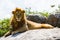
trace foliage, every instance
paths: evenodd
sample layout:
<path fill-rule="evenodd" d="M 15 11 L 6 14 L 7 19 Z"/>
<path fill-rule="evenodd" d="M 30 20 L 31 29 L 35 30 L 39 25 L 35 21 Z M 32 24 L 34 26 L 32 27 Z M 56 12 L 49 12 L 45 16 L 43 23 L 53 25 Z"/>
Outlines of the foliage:
<path fill-rule="evenodd" d="M 0 37 L 4 35 L 9 29 L 10 26 L 9 19 L 2 19 L 4 20 L 0 20 Z"/>
<path fill-rule="evenodd" d="M 51 14 L 47 12 L 40 12 L 40 15 L 47 17 Z"/>
<path fill-rule="evenodd" d="M 50 13 L 46 12 L 41 12 L 35 11 L 31 11 L 31 8 L 26 8 L 26 15 L 33 14 L 39 14 L 43 16 L 47 17 L 51 14 Z"/>

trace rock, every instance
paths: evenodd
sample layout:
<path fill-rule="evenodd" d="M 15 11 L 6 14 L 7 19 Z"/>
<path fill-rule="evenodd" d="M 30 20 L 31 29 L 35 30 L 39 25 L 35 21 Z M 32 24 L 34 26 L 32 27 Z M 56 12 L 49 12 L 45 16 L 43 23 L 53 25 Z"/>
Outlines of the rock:
<path fill-rule="evenodd" d="M 60 29 L 60 14 L 55 14 L 55 15 L 57 19 L 57 27 L 59 27 Z"/>
<path fill-rule="evenodd" d="M 18 33 L 14 35 L 11 35 L 5 38 L 6 37 L 1 37 L 0 40 L 60 40 L 60 28 L 55 28 L 51 29 L 43 29 L 31 30 L 27 31 L 23 33 Z"/>
<path fill-rule="evenodd" d="M 33 21 L 37 23 L 47 23 L 53 25 L 55 27 L 59 27 L 60 29 L 60 14 L 58 13 L 56 14 L 52 14 L 47 17 L 47 18 L 43 16 L 35 14 L 34 15 L 32 14 L 27 16 L 27 19 L 31 21 Z"/>
<path fill-rule="evenodd" d="M 57 25 L 57 19 L 54 14 L 52 14 L 48 16 L 48 18 L 47 23 L 52 25 L 56 27 Z"/>
<path fill-rule="evenodd" d="M 52 14 L 46 19 L 48 19 L 47 23 L 52 25 L 56 27 L 60 27 L 60 14 Z"/>
<path fill-rule="evenodd" d="M 30 15 L 28 15 L 27 18 L 28 20 L 33 21 L 37 23 L 46 23 L 46 19 L 47 21 L 46 17 L 40 15 L 34 14 L 35 15 L 32 14 Z"/>

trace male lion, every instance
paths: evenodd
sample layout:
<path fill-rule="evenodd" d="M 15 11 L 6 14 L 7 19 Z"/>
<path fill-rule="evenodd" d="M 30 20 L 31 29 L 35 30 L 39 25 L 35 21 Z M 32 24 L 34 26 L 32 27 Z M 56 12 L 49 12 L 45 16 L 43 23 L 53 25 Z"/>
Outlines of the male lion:
<path fill-rule="evenodd" d="M 21 9 L 17 8 L 16 7 L 15 11 L 12 11 L 13 16 L 12 17 L 10 23 L 11 21 L 11 24 L 12 30 L 8 31 L 4 36 L 9 36 L 7 35 L 13 34 L 19 32 L 23 32 L 29 30 L 35 29 L 46 28 L 53 28 L 53 26 L 48 24 L 42 24 L 33 22 L 26 19 L 25 11 Z"/>

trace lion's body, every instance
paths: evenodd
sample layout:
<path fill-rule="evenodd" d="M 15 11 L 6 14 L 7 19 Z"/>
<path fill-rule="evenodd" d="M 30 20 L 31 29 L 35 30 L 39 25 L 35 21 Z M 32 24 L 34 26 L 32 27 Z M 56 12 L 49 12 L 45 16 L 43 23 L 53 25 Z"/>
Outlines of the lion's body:
<path fill-rule="evenodd" d="M 53 28 L 53 26 L 48 24 L 43 24 L 37 23 L 27 20 L 28 27 L 31 31 L 31 29 L 36 29 L 45 28 L 48 29 L 46 28 L 50 29 L 48 28 Z"/>
<path fill-rule="evenodd" d="M 6 36 L 10 34 L 15 34 L 13 33 L 21 32 L 29 30 L 34 29 L 47 28 L 52 28 L 54 27 L 48 24 L 41 24 L 30 21 L 26 19 L 26 16 L 24 10 L 22 10 L 18 8 L 16 8 L 16 10 L 12 12 L 13 14 L 13 15 L 10 22 L 11 23 L 11 27 L 14 29 L 12 30 L 6 34 L 4 35 Z M 18 16 L 17 18 L 17 14 L 19 14 Z"/>

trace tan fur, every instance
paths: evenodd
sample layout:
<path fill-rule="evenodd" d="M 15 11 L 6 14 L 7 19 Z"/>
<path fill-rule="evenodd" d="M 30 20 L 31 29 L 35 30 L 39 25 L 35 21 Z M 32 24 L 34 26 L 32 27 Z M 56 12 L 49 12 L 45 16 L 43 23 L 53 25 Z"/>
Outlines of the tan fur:
<path fill-rule="evenodd" d="M 40 28 L 53 28 L 53 26 L 48 24 L 39 24 L 39 23 L 35 23 L 35 22 L 33 22 L 26 19 L 25 11 L 21 9 L 18 8 L 16 8 L 15 11 L 12 11 L 13 16 L 11 17 L 11 21 L 10 21 L 11 22 L 11 26 L 14 29 L 8 32 L 4 36 L 7 36 L 11 34 L 13 34 L 18 32 L 23 32 L 23 31 L 32 30 L 32 29 L 40 29 Z M 16 15 L 19 14 L 19 15 Z M 18 18 L 18 17 L 20 17 Z M 19 18 L 21 18 L 19 19 Z"/>

